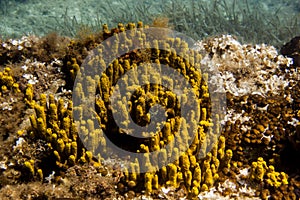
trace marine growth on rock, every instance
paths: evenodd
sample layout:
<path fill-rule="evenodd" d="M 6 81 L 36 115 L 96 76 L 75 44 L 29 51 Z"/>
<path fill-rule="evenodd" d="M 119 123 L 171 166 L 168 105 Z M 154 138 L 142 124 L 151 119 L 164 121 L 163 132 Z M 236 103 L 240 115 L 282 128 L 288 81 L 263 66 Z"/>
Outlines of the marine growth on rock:
<path fill-rule="evenodd" d="M 299 175 L 300 107 L 299 78 L 299 66 L 293 45 L 287 45 L 280 51 L 291 58 L 280 55 L 274 47 L 263 44 L 240 44 L 233 36 L 227 35 L 205 39 L 191 44 L 165 27 L 153 27 L 139 23 L 120 24 L 110 30 L 106 24 L 101 32 L 83 35 L 79 38 L 66 38 L 53 34 L 40 38 L 32 36 L 23 38 L 19 41 L 7 40 L 0 47 L 0 95 L 1 123 L 11 124 L 0 129 L 7 150 L 0 157 L 0 198 L 21 198 L 22 194 L 10 192 L 12 187 L 21 188 L 18 183 L 28 183 L 32 188 L 45 186 L 46 190 L 36 189 L 35 198 L 58 198 L 62 197 L 79 198 L 131 198 L 145 196 L 155 198 L 175 198 L 185 197 L 189 199 L 258 197 L 264 199 L 298 199 L 300 187 Z M 123 149 L 126 153 L 118 155 L 115 147 Z M 224 105 L 224 112 L 219 112 L 219 105 Z M 183 77 L 186 84 L 178 77 Z"/>

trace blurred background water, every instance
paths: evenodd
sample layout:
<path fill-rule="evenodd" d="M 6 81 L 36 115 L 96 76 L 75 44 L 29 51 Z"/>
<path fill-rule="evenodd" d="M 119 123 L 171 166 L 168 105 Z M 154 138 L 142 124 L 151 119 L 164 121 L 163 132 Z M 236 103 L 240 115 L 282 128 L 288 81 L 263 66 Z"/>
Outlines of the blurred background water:
<path fill-rule="evenodd" d="M 256 43 L 265 43 L 279 47 L 292 38 L 300 34 L 300 0 L 99 0 L 21 0 L 0 0 L 0 38 L 16 38 L 26 35 L 34 34 L 40 36 L 44 35 L 51 32 L 56 32 L 62 35 L 75 37 L 79 30 L 99 31 L 104 23 L 112 27 L 118 24 L 119 22 L 124 23 L 142 21 L 146 24 L 150 24 L 157 18 L 168 18 L 170 27 L 175 30 L 186 34 L 196 40 L 200 40 L 206 37 L 222 34 L 231 34 L 238 37 L 241 42 Z"/>

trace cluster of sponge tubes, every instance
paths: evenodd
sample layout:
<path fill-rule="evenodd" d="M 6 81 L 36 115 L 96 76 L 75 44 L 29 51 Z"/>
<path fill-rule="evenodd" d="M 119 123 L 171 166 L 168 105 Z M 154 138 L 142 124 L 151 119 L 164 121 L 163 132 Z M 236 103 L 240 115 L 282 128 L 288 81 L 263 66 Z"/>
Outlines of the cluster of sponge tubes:
<path fill-rule="evenodd" d="M 11 90 L 15 93 L 19 93 L 21 92 L 19 88 L 19 84 L 14 80 L 13 73 L 10 67 L 5 67 L 3 71 L 0 71 L 0 98 L 4 94 Z"/>
<path fill-rule="evenodd" d="M 143 154 L 143 159 L 137 159 L 124 169 L 124 176 L 119 185 L 120 190 L 127 188 L 135 190 L 145 190 L 148 194 L 162 186 L 167 186 L 176 188 L 185 187 L 191 197 L 196 196 L 202 191 L 208 190 L 218 179 L 220 169 L 229 168 L 233 151 L 225 149 L 225 138 L 220 135 L 220 123 L 218 114 L 213 115 L 211 111 L 210 95 L 208 89 L 208 74 L 202 74 L 200 68 L 201 54 L 189 49 L 187 43 L 178 38 L 166 38 L 162 40 L 150 38 L 143 33 L 143 29 L 134 29 L 134 23 L 126 26 L 119 24 L 118 30 L 113 30 L 118 33 L 127 29 L 132 31 L 119 35 L 115 34 L 116 41 L 109 43 L 110 55 L 105 54 L 104 46 L 100 46 L 87 61 L 83 61 L 84 67 L 77 71 L 76 84 L 74 88 L 74 95 L 79 98 L 74 99 L 75 103 L 74 112 L 77 117 L 77 127 L 80 127 L 82 139 L 87 142 L 86 148 L 97 153 L 100 147 L 102 154 L 94 155 L 100 158 L 108 156 L 110 146 L 105 146 L 107 142 L 104 134 L 109 135 L 116 131 L 120 141 L 124 132 L 119 129 L 114 129 L 112 115 L 113 111 L 110 98 L 118 99 L 115 103 L 121 109 L 114 113 L 125 128 L 130 128 L 129 123 L 132 119 L 138 124 L 148 125 L 151 121 L 151 113 L 148 113 L 152 105 L 161 104 L 166 110 L 165 114 L 166 120 L 163 124 L 163 128 L 151 133 L 149 138 L 138 144 L 128 143 L 125 149 L 129 146 L 136 146 L 135 152 Z M 177 86 L 182 84 L 180 81 L 159 73 L 149 70 L 148 66 L 154 63 L 160 69 L 165 65 L 172 68 L 181 74 L 191 86 L 196 99 L 192 99 L 187 88 L 183 87 L 179 97 L 173 90 Z M 143 48 L 139 50 L 130 52 L 115 59 L 110 63 L 106 63 L 106 56 L 113 56 L 138 41 Z M 134 87 L 134 93 L 125 92 L 123 96 L 113 96 L 115 90 L 120 89 Z M 82 108 L 82 104 L 95 106 L 94 119 L 89 118 L 88 109 Z M 190 121 L 182 117 L 181 107 L 190 108 L 188 113 L 189 119 L 199 119 Z M 120 45 L 118 37 L 125 37 L 126 45 Z M 75 59 L 70 63 L 70 68 L 77 69 Z M 172 163 L 166 162 L 169 157 L 178 158 Z M 107 26 L 104 26 L 104 32 L 108 35 L 113 35 L 108 30 Z M 149 157 L 149 153 L 158 152 L 156 157 Z M 190 105 L 195 104 L 200 106 L 196 109 Z M 97 95 L 91 101 L 90 94 Z M 173 144 L 173 147 L 165 148 L 168 144 Z M 95 72 L 105 71 L 100 75 Z M 125 75 L 130 72 L 130 77 Z M 169 86 L 164 88 L 164 83 Z M 131 135 L 128 131 L 125 135 Z M 96 127 L 95 123 L 101 125 Z M 150 84 L 154 82 L 159 84 Z M 177 53 L 175 49 L 179 49 Z"/>
<path fill-rule="evenodd" d="M 32 97 L 33 95 L 33 90 L 32 85 L 28 84 L 25 93 L 25 101 L 27 105 L 35 110 L 35 114 L 30 115 L 31 128 L 29 131 L 29 136 L 34 139 L 39 139 L 45 141 L 51 150 L 52 154 L 55 158 L 56 167 L 60 169 L 66 169 L 78 163 L 82 163 L 91 162 L 93 158 L 92 152 L 85 149 L 81 142 L 76 129 L 76 126 L 73 120 L 73 107 L 72 100 L 66 103 L 64 99 L 61 98 L 57 100 L 55 98 L 51 93 L 47 98 L 47 94 L 41 94 L 39 102 L 35 102 Z M 41 179 L 43 176 L 43 172 L 33 160 L 29 160 L 24 163 L 25 167 L 27 167 L 33 176 L 38 175 Z"/>
<path fill-rule="evenodd" d="M 114 111 L 125 128 L 129 128 L 131 117 L 138 124 L 148 125 L 151 121 L 151 115 L 149 111 L 153 105 L 158 104 L 165 108 L 166 121 L 162 123 L 164 127 L 151 133 L 149 138 L 145 140 L 123 144 L 125 149 L 134 146 L 134 151 L 143 154 L 143 158 L 130 163 L 129 168 L 124 168 L 124 175 L 119 184 L 119 189 L 145 190 L 149 194 L 154 189 L 164 186 L 177 188 L 182 187 L 186 188 L 190 197 L 195 197 L 202 191 L 208 190 L 218 179 L 220 169 L 229 168 L 233 151 L 225 149 L 225 138 L 220 136 L 219 115 L 211 112 L 211 103 L 208 88 L 208 74 L 202 74 L 200 68 L 201 54 L 188 48 L 188 44 L 179 38 L 169 38 L 165 36 L 162 40 L 155 38 L 155 34 L 149 36 L 144 33 L 141 23 L 138 24 L 139 29 L 134 29 L 135 25 L 131 23 L 126 26 L 120 24 L 114 32 L 119 33 L 126 29 L 130 31 L 120 35 L 126 41 L 126 45 L 119 45 L 118 34 L 115 41 L 109 44 L 110 54 L 106 55 L 102 45 L 82 64 L 86 67 L 80 68 L 75 57 L 66 63 L 72 78 L 77 81 L 73 91 L 73 101 L 69 100 L 67 104 L 63 99 L 55 99 L 53 95 L 47 96 L 41 93 L 39 104 L 33 100 L 33 88 L 29 84 L 25 93 L 25 100 L 28 106 L 34 108 L 35 112 L 30 118 L 32 128 L 30 132 L 30 136 L 46 141 L 52 151 L 58 168 L 66 168 L 78 163 L 92 162 L 93 156 L 100 160 L 110 156 L 110 152 L 107 139 L 110 134 L 114 134 L 119 141 L 124 133 L 114 126 L 112 118 Z M 151 63 L 155 63 L 160 73 L 163 65 L 175 70 L 183 76 L 192 88 L 185 88 L 179 80 L 150 70 Z M 112 110 L 111 99 L 115 90 L 123 89 L 119 87 L 128 88 L 133 87 L 135 93 L 126 93 L 121 97 L 116 95 L 117 102 L 122 112 Z M 139 41 L 142 49 L 132 51 L 113 59 L 111 63 L 107 63 L 106 56 L 115 56 L 123 48 L 127 48 Z M 34 161 L 30 160 L 24 163 L 31 173 L 36 174 L 42 177 L 42 169 L 34 170 Z M 104 25 L 104 35 L 111 36 L 112 34 Z M 149 157 L 149 152 L 159 152 L 156 157 Z M 188 119 L 184 118 L 182 106 L 186 109 Z M 167 162 L 169 157 L 177 158 L 172 162 Z M 124 75 L 133 71 L 130 77 Z M 93 107 L 85 107 L 81 105 L 90 105 Z M 130 112 L 130 117 L 124 113 Z M 181 89 L 180 93 L 174 90 Z M 96 73 L 102 70 L 102 74 Z M 130 135 L 130 132 L 124 134 Z M 193 94 L 195 98 L 191 98 Z"/>

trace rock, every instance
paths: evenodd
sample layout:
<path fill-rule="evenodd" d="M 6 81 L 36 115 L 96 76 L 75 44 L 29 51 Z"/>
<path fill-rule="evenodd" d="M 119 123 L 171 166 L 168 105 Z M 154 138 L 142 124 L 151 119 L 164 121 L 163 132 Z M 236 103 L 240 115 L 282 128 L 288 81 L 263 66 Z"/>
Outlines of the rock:
<path fill-rule="evenodd" d="M 300 66 L 300 36 L 296 36 L 298 37 L 295 37 L 289 42 L 282 47 L 280 51 L 281 54 L 289 57 L 293 58 L 293 65 L 296 66 Z"/>

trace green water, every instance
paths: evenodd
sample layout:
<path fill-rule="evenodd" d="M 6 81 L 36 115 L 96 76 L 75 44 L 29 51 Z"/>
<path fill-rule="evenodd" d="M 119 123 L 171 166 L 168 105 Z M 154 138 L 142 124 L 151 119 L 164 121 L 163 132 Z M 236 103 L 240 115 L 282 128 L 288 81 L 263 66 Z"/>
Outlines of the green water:
<path fill-rule="evenodd" d="M 151 24 L 156 17 L 167 17 L 169 20 L 169 24 L 173 29 L 184 33 L 196 40 L 211 36 L 222 34 L 231 34 L 237 36 L 240 41 L 254 43 L 267 43 L 278 47 L 292 38 L 300 34 L 300 0 L 187 0 L 114 0 L 79 0 L 55 0 L 51 1 L 45 0 L 0 0 L 0 36 L 3 38 L 16 38 L 25 35 L 33 34 L 41 36 L 54 31 L 62 35 L 71 36 L 76 36 L 79 29 L 89 27 L 90 30 L 96 31 L 100 29 L 103 23 L 107 23 L 111 27 L 120 22 L 124 23 L 142 21 L 146 23 Z"/>

